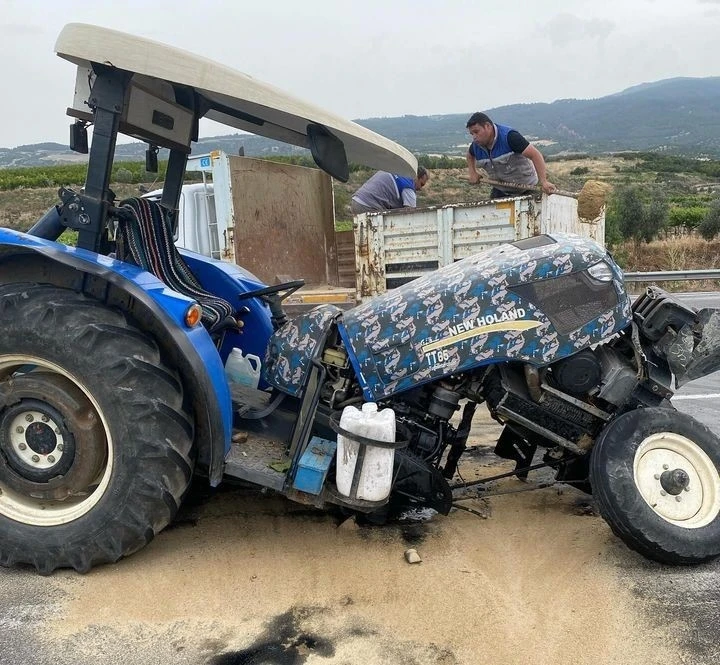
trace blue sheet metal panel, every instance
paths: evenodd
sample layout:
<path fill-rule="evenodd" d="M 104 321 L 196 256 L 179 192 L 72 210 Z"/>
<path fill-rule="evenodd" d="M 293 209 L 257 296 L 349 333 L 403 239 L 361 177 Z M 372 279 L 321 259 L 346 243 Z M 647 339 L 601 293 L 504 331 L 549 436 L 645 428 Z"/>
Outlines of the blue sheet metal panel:
<path fill-rule="evenodd" d="M 220 351 L 221 358 L 224 363 L 232 348 L 241 348 L 244 354 L 252 354 L 264 358 L 268 340 L 273 332 L 268 304 L 262 298 L 240 298 L 242 294 L 267 286 L 251 273 L 236 265 L 214 259 L 186 250 L 179 250 L 184 259 L 203 287 L 210 292 L 229 301 L 239 311 L 246 306 L 250 311 L 238 317 L 244 326 L 237 332 L 230 330 L 226 331 Z M 260 388 L 266 387 L 261 384 Z"/>
<path fill-rule="evenodd" d="M 315 436 L 310 441 L 299 462 L 293 485 L 295 489 L 312 494 L 318 495 L 321 491 L 336 449 L 336 442 Z"/>
<path fill-rule="evenodd" d="M 155 276 L 131 264 L 118 261 L 110 257 L 0 227 L 0 255 L 5 252 L 14 252 L 23 248 L 40 253 L 82 271 L 91 272 L 119 285 L 135 296 L 151 299 L 166 322 L 170 321 L 176 332 L 187 340 L 184 352 L 194 351 L 199 357 L 198 365 L 206 372 L 208 380 L 207 384 L 215 394 L 222 425 L 223 446 L 226 452 L 230 449 L 232 428 L 232 404 L 222 361 L 212 340 L 204 327 L 199 325 L 189 329 L 184 322 L 185 313 L 194 300 L 170 289 Z"/>

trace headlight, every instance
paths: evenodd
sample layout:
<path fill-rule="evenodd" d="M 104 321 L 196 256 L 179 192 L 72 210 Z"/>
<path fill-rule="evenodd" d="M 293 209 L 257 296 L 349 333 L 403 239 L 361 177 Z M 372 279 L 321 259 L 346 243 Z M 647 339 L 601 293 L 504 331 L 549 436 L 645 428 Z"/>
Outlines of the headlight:
<path fill-rule="evenodd" d="M 198 303 L 194 303 L 187 308 L 185 315 L 184 320 L 187 327 L 192 328 L 200 322 L 202 315 L 202 307 Z"/>
<path fill-rule="evenodd" d="M 604 260 L 588 268 L 587 273 L 595 279 L 602 282 L 608 282 L 612 280 L 614 276 L 612 269 Z"/>

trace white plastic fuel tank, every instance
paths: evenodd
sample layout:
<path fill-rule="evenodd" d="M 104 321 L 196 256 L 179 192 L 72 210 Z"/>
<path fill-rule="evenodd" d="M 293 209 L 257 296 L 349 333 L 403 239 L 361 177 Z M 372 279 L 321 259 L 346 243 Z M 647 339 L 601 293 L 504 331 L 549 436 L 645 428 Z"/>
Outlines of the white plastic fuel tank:
<path fill-rule="evenodd" d="M 344 496 L 351 497 L 352 483 L 358 459 L 358 452 L 361 445 L 366 447 L 355 498 L 368 501 L 383 501 L 388 497 L 391 489 L 395 449 L 362 444 L 338 433 L 337 443 L 336 485 L 339 493 Z M 340 418 L 340 427 L 354 434 L 379 441 L 395 442 L 395 412 L 389 408 L 378 410 L 377 404 L 370 402 L 363 404 L 361 410 L 351 405 L 345 407 Z"/>
<path fill-rule="evenodd" d="M 242 350 L 236 347 L 234 347 L 228 356 L 225 366 L 225 371 L 228 381 L 252 388 L 258 388 L 261 369 L 261 361 L 258 356 L 251 354 L 243 355 Z"/>

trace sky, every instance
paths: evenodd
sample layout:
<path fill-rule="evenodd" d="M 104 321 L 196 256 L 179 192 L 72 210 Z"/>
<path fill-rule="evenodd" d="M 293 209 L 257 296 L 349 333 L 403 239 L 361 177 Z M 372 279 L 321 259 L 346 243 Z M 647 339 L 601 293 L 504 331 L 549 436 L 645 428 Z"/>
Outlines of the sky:
<path fill-rule="evenodd" d="M 67 22 L 91 23 L 163 42 L 215 60 L 344 117 L 356 118 L 465 113 L 516 103 L 547 102 L 565 98 L 588 99 L 611 94 L 640 83 L 681 76 L 720 76 L 717 36 L 720 32 L 720 0 L 533 0 L 431 0 L 271 0 L 264 2 L 241 0 L 168 1 L 164 0 L 0 0 L 0 56 L 3 66 L 0 111 L 0 148 L 49 141 L 67 144 L 70 119 L 64 114 L 73 99 L 74 67 L 54 54 L 55 38 Z M 208 122 L 200 128 L 204 136 L 231 133 L 228 129 Z"/>

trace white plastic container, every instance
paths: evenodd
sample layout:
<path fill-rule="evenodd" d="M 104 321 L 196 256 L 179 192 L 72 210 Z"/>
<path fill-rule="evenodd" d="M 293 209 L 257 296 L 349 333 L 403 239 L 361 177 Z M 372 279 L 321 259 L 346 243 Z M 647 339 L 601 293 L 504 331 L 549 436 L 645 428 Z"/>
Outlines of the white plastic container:
<path fill-rule="evenodd" d="M 363 445 L 338 433 L 337 444 L 336 484 L 339 493 L 344 496 L 369 501 L 382 501 L 388 498 L 391 489 L 395 449 Z M 362 411 L 351 405 L 343 410 L 340 421 L 340 427 L 354 434 L 381 441 L 395 442 L 395 412 L 389 408 L 378 411 L 377 404 L 371 402 L 362 404 Z M 355 497 L 351 497 L 352 482 L 358 458 L 358 449 L 362 445 L 366 448 Z"/>
<path fill-rule="evenodd" d="M 228 381 L 244 386 L 256 389 L 259 382 L 261 367 L 261 362 L 260 358 L 252 354 L 243 355 L 242 350 L 238 348 L 233 348 L 226 361 L 225 367 L 225 371 Z"/>

